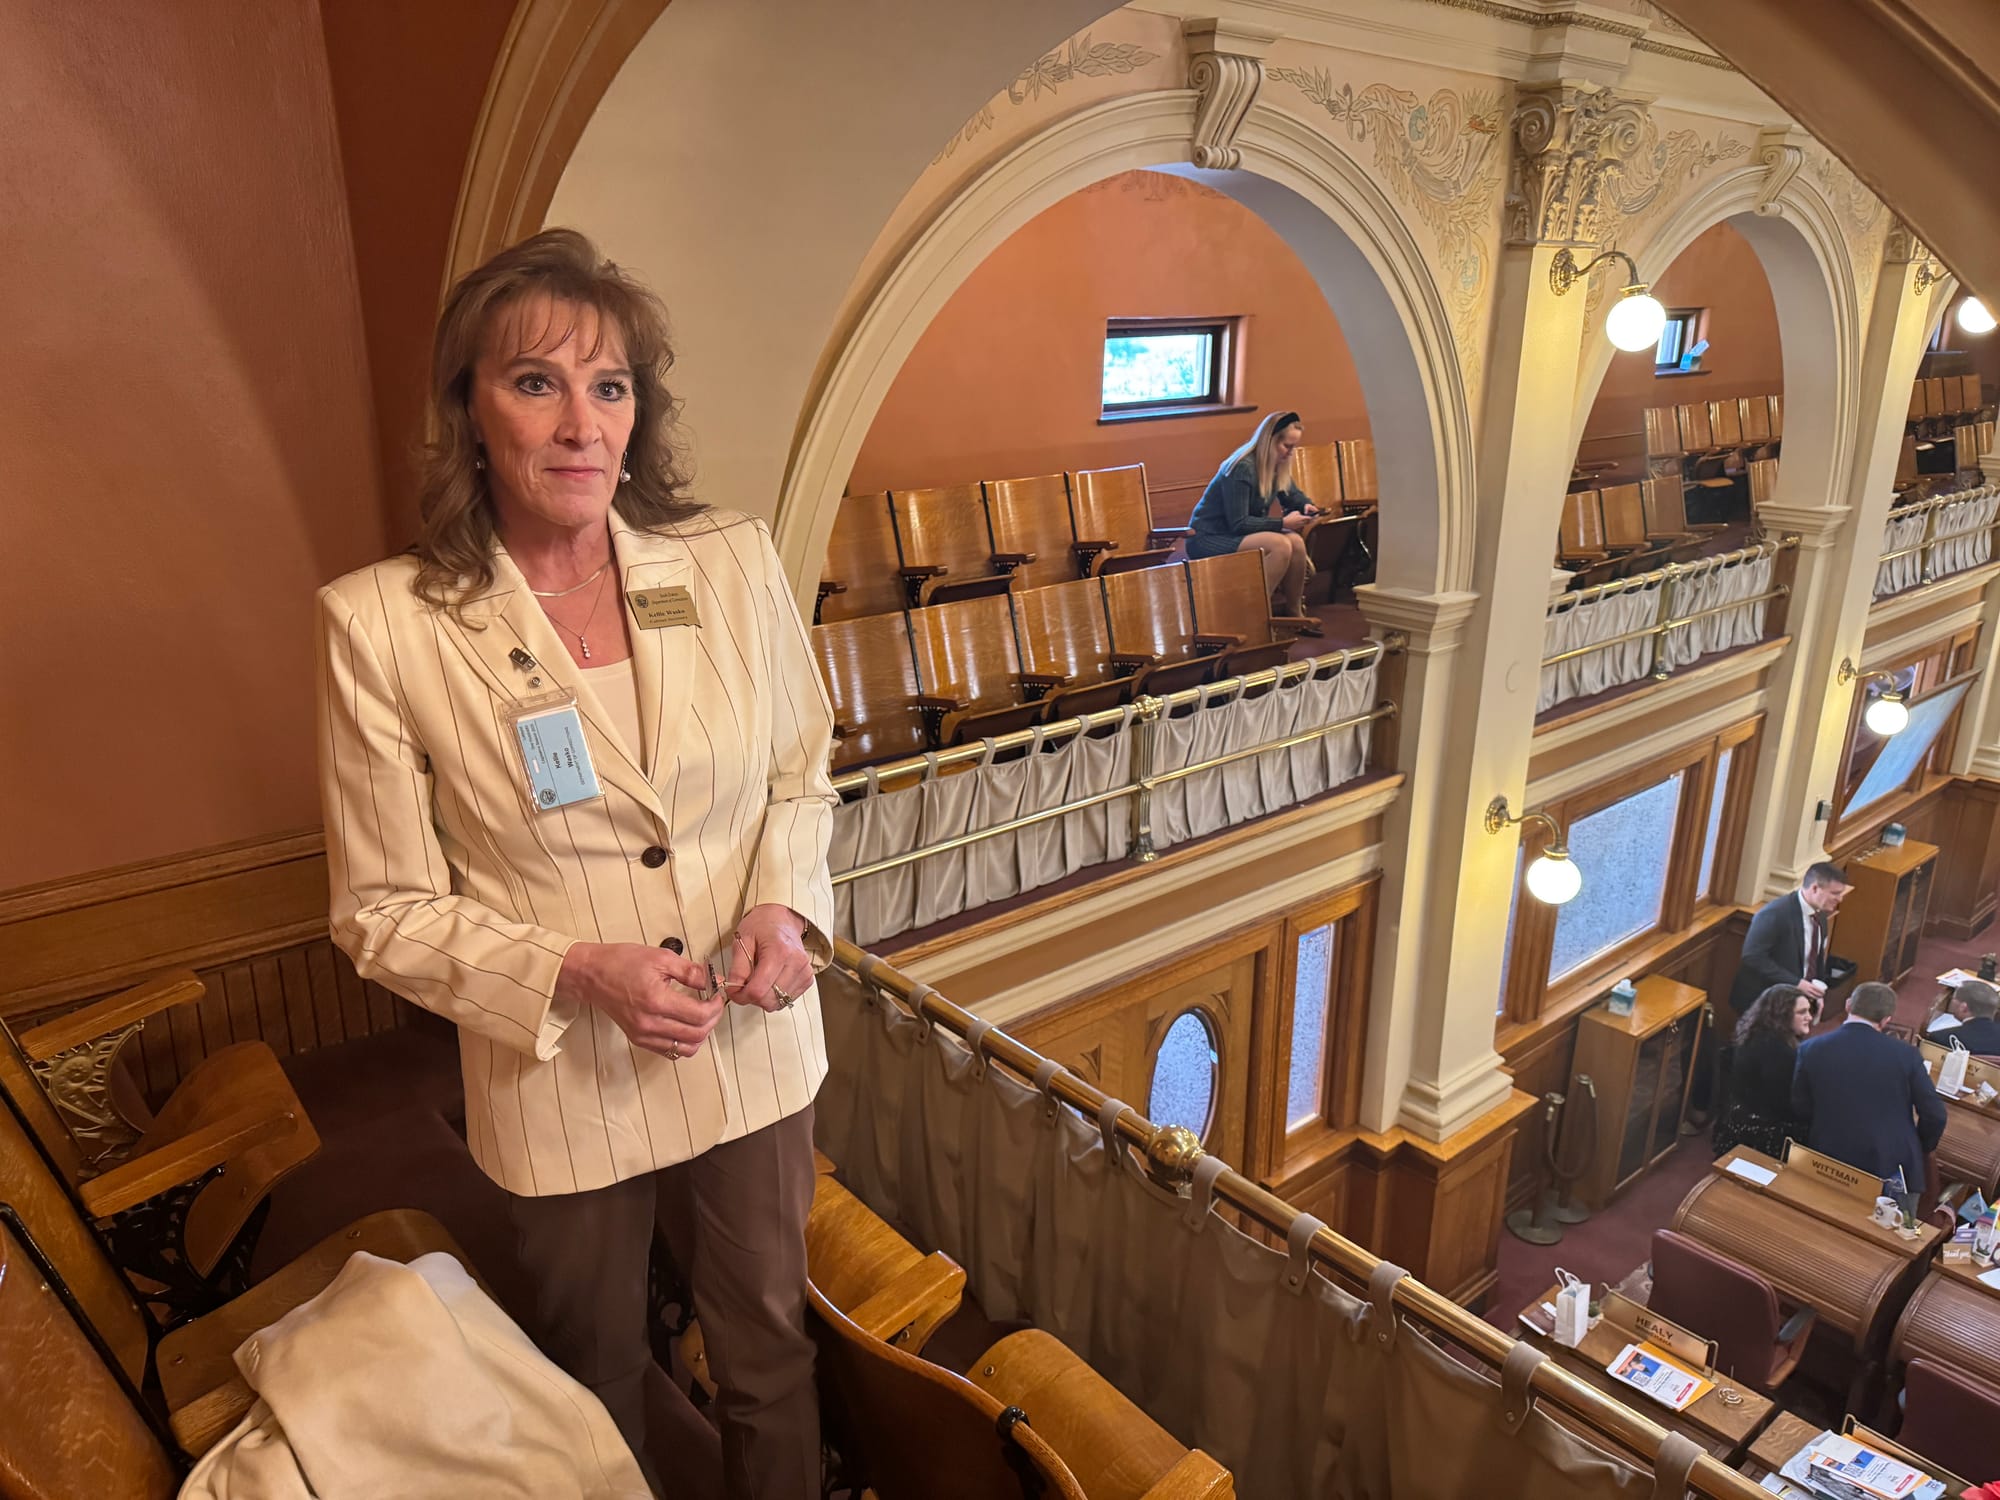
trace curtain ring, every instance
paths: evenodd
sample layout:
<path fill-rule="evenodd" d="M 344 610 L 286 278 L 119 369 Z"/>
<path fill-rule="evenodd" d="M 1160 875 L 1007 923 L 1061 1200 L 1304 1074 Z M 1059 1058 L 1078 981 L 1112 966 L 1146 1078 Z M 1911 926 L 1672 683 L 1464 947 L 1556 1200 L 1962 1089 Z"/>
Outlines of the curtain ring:
<path fill-rule="evenodd" d="M 1189 1208 L 1183 1219 L 1188 1228 L 1198 1231 L 1204 1227 L 1213 1203 L 1217 1179 L 1228 1167 L 1222 1157 L 1204 1154 L 1194 1165 L 1189 1191 Z"/>
<path fill-rule="evenodd" d="M 1044 1058 L 1038 1065 L 1031 1080 L 1035 1089 L 1043 1095 L 1045 1102 L 1045 1119 L 1051 1122 L 1055 1121 L 1060 1113 L 1061 1101 L 1053 1091 L 1053 1084 L 1056 1077 L 1065 1073 L 1066 1069 L 1054 1059 Z"/>
<path fill-rule="evenodd" d="M 1692 1468 L 1704 1450 L 1685 1433 L 1668 1433 L 1653 1458 L 1655 1482 L 1653 1500 L 1685 1500 Z"/>
<path fill-rule="evenodd" d="M 1368 1296 L 1373 1305 L 1373 1316 L 1369 1320 L 1375 1331 L 1376 1341 L 1385 1349 L 1393 1346 L 1397 1330 L 1397 1315 L 1394 1307 L 1393 1296 L 1396 1285 L 1410 1274 L 1403 1268 L 1385 1260 L 1378 1262 L 1368 1279 Z"/>
<path fill-rule="evenodd" d="M 1042 724 L 1038 724 L 1031 727 L 1031 742 L 1029 748 L 1029 755 L 1031 759 L 1041 753 L 1048 733 L 1048 727 Z"/>
<path fill-rule="evenodd" d="M 1323 1221 L 1309 1214 L 1301 1213 L 1293 1221 L 1287 1233 L 1287 1245 L 1289 1264 L 1285 1277 L 1285 1286 L 1293 1293 L 1301 1293 L 1307 1284 L 1311 1273 L 1310 1245 L 1315 1235 L 1326 1226 Z"/>
<path fill-rule="evenodd" d="M 987 1059 L 984 1052 L 985 1038 L 995 1024 L 986 1018 L 975 1016 L 969 1021 L 963 1041 L 972 1055 L 975 1077 L 983 1079 L 987 1068 Z"/>
<path fill-rule="evenodd" d="M 983 742 L 983 751 L 978 767 L 983 770 L 991 766 L 997 747 L 997 739 L 988 736 Z"/>
<path fill-rule="evenodd" d="M 1123 1148 L 1117 1129 L 1117 1121 L 1127 1107 L 1123 1101 L 1115 1098 L 1107 1098 L 1098 1109 L 1096 1118 L 1103 1146 L 1108 1158 L 1116 1165 Z"/>
<path fill-rule="evenodd" d="M 1501 1425 L 1510 1433 L 1518 1432 L 1533 1407 L 1534 1399 L 1531 1384 L 1534 1372 L 1550 1356 L 1522 1340 L 1515 1343 L 1506 1356 L 1501 1369 L 1502 1400 Z"/>
<path fill-rule="evenodd" d="M 920 981 L 914 981 L 910 1003 L 915 1019 L 923 1026 L 926 1041 L 935 1041 L 935 1021 L 922 1009 L 926 1000 L 938 997 L 938 992 L 928 984 Z"/>
<path fill-rule="evenodd" d="M 865 797 L 872 798 L 878 796 L 880 792 L 879 779 L 879 768 L 872 766 L 864 769 L 865 783 Z"/>
<path fill-rule="evenodd" d="M 926 764 L 923 780 L 926 784 L 933 783 L 937 778 L 939 753 L 935 750 L 928 750 L 923 753 Z"/>

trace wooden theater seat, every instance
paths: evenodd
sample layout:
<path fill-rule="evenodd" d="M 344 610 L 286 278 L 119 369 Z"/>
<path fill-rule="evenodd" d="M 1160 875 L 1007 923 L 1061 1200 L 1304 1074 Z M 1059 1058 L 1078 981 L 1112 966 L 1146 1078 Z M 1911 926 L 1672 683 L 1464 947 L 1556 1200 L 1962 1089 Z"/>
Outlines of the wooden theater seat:
<path fill-rule="evenodd" d="M 1654 477 L 1641 483 L 1641 500 L 1646 519 L 1647 535 L 1653 540 L 1674 542 L 1704 538 L 1727 529 L 1726 523 L 1694 523 L 1689 521 L 1685 508 L 1684 481 L 1677 473 Z"/>
<path fill-rule="evenodd" d="M 1131 672 L 1115 668 L 1109 623 L 1105 611 L 1103 582 L 1093 577 L 1021 592 L 1015 599 L 1023 666 L 1029 673 L 1062 679 L 1065 685 L 1050 692 L 1045 700 L 1052 721 L 1118 707 L 1130 697 L 1136 680 Z"/>
<path fill-rule="evenodd" d="M 936 1251 L 925 1255 L 837 1181 L 830 1171 L 818 1173 L 806 1232 L 809 1273 L 814 1284 L 867 1334 L 913 1353 L 921 1353 L 932 1334 L 961 1307 L 966 1274 L 950 1257 Z"/>
<path fill-rule="evenodd" d="M 1023 1409 L 1037 1432 L 1068 1467 L 1091 1500 L 1222 1500 L 1235 1494 L 1231 1474 L 1204 1451 L 1187 1449 L 1058 1339 L 1032 1327 L 1006 1336 L 986 1351 L 971 1366 L 971 1383 L 1004 1406 Z"/>
<path fill-rule="evenodd" d="M 886 491 L 844 496 L 839 505 L 820 578 L 814 624 L 899 612 L 907 603 L 893 521 Z"/>
<path fill-rule="evenodd" d="M 80 1087 L 94 1074 L 108 1093 L 114 1081 L 118 1050 L 150 1020 L 179 1005 L 199 1002 L 207 987 L 191 971 L 167 973 L 17 1034 L 0 1022 L 0 1085 L 83 1210 L 103 1225 L 116 1260 L 148 1285 L 148 1297 L 170 1321 L 200 1314 L 240 1288 L 271 1189 L 319 1151 L 319 1140 L 273 1050 L 263 1041 L 236 1042 L 207 1056 L 184 1078 L 155 1115 L 148 1115 L 133 1089 L 122 1110 L 138 1137 L 122 1155 L 96 1158 L 73 1133 L 30 1065 L 58 1062 Z"/>
<path fill-rule="evenodd" d="M 1941 416 L 1950 414 L 1956 406 L 1956 389 L 1948 395 L 1943 377 L 1924 377 L 1923 388 L 1924 415 L 1929 416 Z"/>
<path fill-rule="evenodd" d="M 1649 457 L 1678 457 L 1684 451 L 1675 407 L 1646 408 L 1644 415 L 1646 450 Z"/>
<path fill-rule="evenodd" d="M 1652 535 L 1647 522 L 1643 482 L 1606 486 L 1598 491 L 1606 549 L 1614 554 L 1625 554 L 1632 569 L 1641 569 L 1658 565 L 1675 549 Z"/>
<path fill-rule="evenodd" d="M 1713 445 L 1718 448 L 1740 447 L 1744 440 L 1738 403 L 1731 398 L 1708 402 L 1710 428 Z"/>
<path fill-rule="evenodd" d="M 1605 562 L 1611 555 L 1605 542 L 1600 493 L 1595 490 L 1571 491 L 1565 496 L 1560 518 L 1557 560 L 1565 568 L 1584 569 Z"/>
<path fill-rule="evenodd" d="M 1058 473 L 1027 478 L 988 481 L 985 486 L 988 519 L 997 553 L 1026 559 L 1012 569 L 1012 578 L 1016 589 L 1033 589 L 1075 580 L 1085 573 L 1078 560 L 1066 475 Z"/>
<path fill-rule="evenodd" d="M 927 726 L 918 701 L 920 694 L 908 622 L 901 611 L 838 621 L 812 627 L 812 643 L 835 717 L 832 768 L 836 771 L 888 758 L 913 754 L 928 748 Z"/>
<path fill-rule="evenodd" d="M 1775 458 L 1758 458 L 1750 461 L 1747 466 L 1750 495 L 1753 504 L 1762 504 L 1775 498 L 1779 475 L 1779 460 Z"/>
<path fill-rule="evenodd" d="M 1783 439 L 1784 396 L 1780 393 L 1769 395 L 1766 399 L 1769 409 L 1770 435 L 1773 440 Z"/>
<path fill-rule="evenodd" d="M 1981 376 L 1975 373 L 1960 376 L 1960 398 L 1962 409 L 1968 412 L 1978 412 L 1984 409 L 1983 384 Z"/>
<path fill-rule="evenodd" d="M 1261 553 L 1236 552 L 1190 561 L 1186 566 L 1193 601 L 1195 626 L 1203 640 L 1227 640 L 1219 675 L 1234 675 L 1272 668 L 1288 660 L 1292 644 L 1301 634 L 1319 634 L 1318 622 L 1307 616 L 1281 617 L 1270 614 L 1270 596 L 1265 590 Z"/>
<path fill-rule="evenodd" d="M 1352 509 L 1379 505 L 1379 485 L 1375 447 L 1370 438 L 1340 440 L 1336 443 L 1344 503 Z"/>
<path fill-rule="evenodd" d="M 1167 561 L 1175 544 L 1187 535 L 1186 527 L 1160 528 L 1153 521 L 1144 464 L 1105 469 L 1076 471 L 1068 475 L 1076 547 L 1084 574 L 1105 574 L 1148 567 Z"/>
<path fill-rule="evenodd" d="M 1291 475 L 1292 483 L 1323 511 L 1339 512 L 1345 503 L 1338 462 L 1337 443 L 1301 445 L 1293 453 Z"/>
<path fill-rule="evenodd" d="M 1893 483 L 1898 487 L 1916 483 L 1920 476 L 1915 435 L 1905 433 L 1899 447 L 1897 466 Z"/>
<path fill-rule="evenodd" d="M 988 527 L 982 485 L 974 484 L 889 492 L 889 500 L 902 560 L 901 574 L 910 608 L 1002 593 L 1010 588 L 1012 570 L 1032 559 L 1025 553 L 1000 554 L 995 550 Z"/>
<path fill-rule="evenodd" d="M 1906 416 L 1908 421 L 1919 421 L 1928 414 L 1926 402 L 1926 391 L 1924 381 L 1920 378 L 1914 379 Z"/>
<path fill-rule="evenodd" d="M 1037 722 L 1047 710 L 1039 700 L 1047 691 L 1063 685 L 1060 679 L 1022 672 L 1008 597 L 999 596 L 965 599 L 911 611 L 908 617 L 917 666 L 918 707 L 925 717 L 932 745 L 940 747 L 1015 731 Z"/>
<path fill-rule="evenodd" d="M 1231 643 L 1227 637 L 1204 638 L 1196 628 L 1184 564 L 1171 564 L 1106 575 L 1102 579 L 1113 650 L 1111 661 L 1114 670 L 1135 675 L 1134 693 L 1167 694 L 1213 681 L 1219 662 L 1217 654 Z"/>
<path fill-rule="evenodd" d="M 1771 430 L 1769 401 L 1765 395 L 1738 397 L 1736 404 L 1738 409 L 1740 434 L 1745 443 L 1769 442 L 1774 435 Z"/>
<path fill-rule="evenodd" d="M 1689 455 L 1709 452 L 1715 447 L 1707 403 L 1686 403 L 1676 408 L 1682 450 Z"/>

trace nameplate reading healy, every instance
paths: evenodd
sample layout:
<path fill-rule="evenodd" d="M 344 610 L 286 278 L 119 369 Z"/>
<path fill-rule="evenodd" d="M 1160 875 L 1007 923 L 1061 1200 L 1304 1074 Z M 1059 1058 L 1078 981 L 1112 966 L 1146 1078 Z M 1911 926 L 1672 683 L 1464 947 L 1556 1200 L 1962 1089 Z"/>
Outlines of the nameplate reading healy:
<path fill-rule="evenodd" d="M 1806 1174 L 1862 1204 L 1872 1207 L 1875 1198 L 1881 1191 L 1881 1179 L 1860 1169 L 1789 1141 L 1785 1166 Z"/>
<path fill-rule="evenodd" d="M 1613 1290 L 1603 1299 L 1602 1312 L 1606 1320 L 1634 1335 L 1633 1341 L 1647 1341 L 1676 1358 L 1688 1361 L 1700 1372 L 1712 1370 L 1716 1354 L 1716 1345 Z"/>
<path fill-rule="evenodd" d="M 698 611 L 689 589 L 681 585 L 639 589 L 628 590 L 627 597 L 635 622 L 643 629 L 657 629 L 682 626 L 699 626 Z"/>

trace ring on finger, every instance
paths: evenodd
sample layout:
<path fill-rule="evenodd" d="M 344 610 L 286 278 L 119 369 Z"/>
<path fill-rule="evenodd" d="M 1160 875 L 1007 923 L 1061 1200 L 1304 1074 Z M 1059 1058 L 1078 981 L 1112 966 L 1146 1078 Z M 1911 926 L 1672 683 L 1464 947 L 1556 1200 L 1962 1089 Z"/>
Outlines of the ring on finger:
<path fill-rule="evenodd" d="M 679 1042 L 670 1039 L 667 1043 L 667 1054 L 671 1060 L 678 1062 L 683 1056 Z"/>
<path fill-rule="evenodd" d="M 798 996 L 787 991 L 774 983 L 772 987 L 772 992 L 778 1000 L 780 1009 L 788 1009 L 796 1000 Z"/>

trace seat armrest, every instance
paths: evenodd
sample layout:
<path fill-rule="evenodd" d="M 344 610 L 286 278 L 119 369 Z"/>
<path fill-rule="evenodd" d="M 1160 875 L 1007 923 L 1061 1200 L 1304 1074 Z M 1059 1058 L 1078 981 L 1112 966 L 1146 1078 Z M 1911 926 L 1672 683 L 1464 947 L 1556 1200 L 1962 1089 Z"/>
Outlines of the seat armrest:
<path fill-rule="evenodd" d="M 943 1253 L 933 1252 L 848 1311 L 849 1318 L 870 1335 L 913 1353 L 921 1351 L 931 1334 L 960 1307 L 967 1275 L 964 1270 Z"/>
<path fill-rule="evenodd" d="M 817 588 L 818 595 L 822 599 L 848 591 L 848 586 L 843 582 L 833 579 L 823 577 L 818 581 Z"/>
<path fill-rule="evenodd" d="M 1052 692 L 1069 684 L 1071 677 L 1065 674 L 1022 673 L 1019 677 L 1024 702 L 1037 702 Z"/>
<path fill-rule="evenodd" d="M 944 565 L 915 565 L 902 567 L 899 572 L 904 579 L 912 581 L 919 581 L 930 578 L 945 576 L 949 570 Z"/>
<path fill-rule="evenodd" d="M 1121 675 L 1129 676 L 1160 661 L 1158 656 L 1151 654 L 1126 654 L 1114 653 L 1107 658 L 1108 664 Z"/>
<path fill-rule="evenodd" d="M 1037 554 L 1032 552 L 1008 552 L 993 554 L 990 560 L 995 570 L 1010 572 L 1037 560 Z"/>
<path fill-rule="evenodd" d="M 925 712 L 954 712 L 971 707 L 971 701 L 940 695 L 920 695 L 913 700 L 916 707 Z"/>
<path fill-rule="evenodd" d="M 837 740 L 844 740 L 854 737 L 858 731 L 854 726 L 837 721 L 832 726 L 833 737 Z"/>
<path fill-rule="evenodd" d="M 1191 534 L 1191 527 L 1152 527 L 1148 533 L 1148 546 L 1153 549 L 1168 548 Z"/>
<path fill-rule="evenodd" d="M 178 1005 L 198 1001 L 206 992 L 205 983 L 190 970 L 176 970 L 161 974 L 119 994 L 101 999 L 18 1034 L 17 1043 L 30 1062 L 41 1062 Z"/>
<path fill-rule="evenodd" d="M 286 1137 L 298 1129 L 298 1117 L 288 1110 L 275 1113 L 257 1107 L 235 1110 L 211 1124 L 196 1129 L 82 1184 L 78 1191 L 85 1211 L 97 1219 L 112 1216 L 171 1188 L 196 1181 L 214 1168 L 221 1167 L 252 1149 Z"/>
<path fill-rule="evenodd" d="M 1782 1345 L 1788 1345 L 1796 1341 L 1803 1334 L 1812 1327 L 1816 1319 L 1816 1310 L 1810 1307 L 1799 1307 L 1778 1331 L 1776 1341 Z"/>
<path fill-rule="evenodd" d="M 1234 634 L 1204 634 L 1196 634 L 1192 639 L 1195 647 L 1201 652 L 1212 652 L 1224 650 L 1242 644 L 1244 637 Z"/>
<path fill-rule="evenodd" d="M 1275 629 L 1286 629 L 1296 631 L 1303 631 L 1320 623 L 1311 616 L 1280 616 L 1274 615 L 1269 617 L 1269 623 Z"/>

